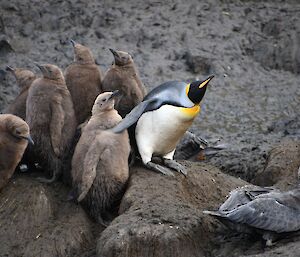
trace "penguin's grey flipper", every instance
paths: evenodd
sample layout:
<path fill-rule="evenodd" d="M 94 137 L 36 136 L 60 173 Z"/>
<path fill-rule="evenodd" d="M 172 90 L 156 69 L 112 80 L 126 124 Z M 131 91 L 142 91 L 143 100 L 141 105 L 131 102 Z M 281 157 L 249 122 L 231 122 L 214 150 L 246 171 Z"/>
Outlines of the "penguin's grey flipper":
<path fill-rule="evenodd" d="M 113 128 L 110 130 L 115 133 L 120 133 L 131 126 L 137 121 L 147 108 L 151 104 L 155 101 L 157 101 L 154 99 L 151 99 L 144 101 L 139 104 L 132 109 L 132 111 L 128 114 L 126 116 L 122 121 Z"/>
<path fill-rule="evenodd" d="M 154 171 L 159 172 L 165 175 L 172 176 L 174 176 L 173 172 L 172 172 L 167 168 L 160 165 L 152 162 L 150 160 L 145 166 Z"/>
<path fill-rule="evenodd" d="M 185 176 L 187 176 L 187 172 L 184 166 L 172 159 L 163 159 L 165 165 L 170 168 L 176 171 L 181 173 Z"/>

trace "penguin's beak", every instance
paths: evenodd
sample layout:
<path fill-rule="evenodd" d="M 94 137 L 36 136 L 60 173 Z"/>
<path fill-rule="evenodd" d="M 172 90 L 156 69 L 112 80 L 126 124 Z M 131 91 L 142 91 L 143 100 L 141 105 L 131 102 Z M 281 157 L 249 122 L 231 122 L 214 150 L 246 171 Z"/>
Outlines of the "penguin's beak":
<path fill-rule="evenodd" d="M 36 66 L 42 71 L 44 71 L 45 70 L 43 66 L 35 62 L 34 61 L 35 66 Z"/>
<path fill-rule="evenodd" d="M 42 65 L 39 64 L 35 62 L 33 63 L 39 68 L 43 75 L 44 74 L 48 74 L 48 72 L 46 68 Z"/>
<path fill-rule="evenodd" d="M 10 66 L 6 66 L 6 71 L 14 72 L 14 69 Z"/>
<path fill-rule="evenodd" d="M 208 84 L 214 77 L 214 75 L 213 75 L 209 77 L 205 80 L 199 85 L 199 88 L 202 88 Z"/>
<path fill-rule="evenodd" d="M 27 138 L 27 139 L 29 143 L 29 144 L 34 145 L 34 142 L 31 136 L 29 135 Z"/>
<path fill-rule="evenodd" d="M 114 90 L 116 91 L 113 91 L 109 99 L 115 98 L 121 96 L 122 95 L 120 91 L 118 90 Z"/>
<path fill-rule="evenodd" d="M 31 136 L 29 135 L 27 136 L 19 136 L 22 138 L 28 141 L 29 144 L 34 145 L 34 142 Z"/>
<path fill-rule="evenodd" d="M 117 51 L 113 49 L 109 48 L 109 49 L 114 56 L 116 58 L 120 58 L 120 57 Z"/>
<path fill-rule="evenodd" d="M 74 48 L 76 44 L 76 42 L 75 41 L 71 39 L 70 42 L 71 43 Z"/>

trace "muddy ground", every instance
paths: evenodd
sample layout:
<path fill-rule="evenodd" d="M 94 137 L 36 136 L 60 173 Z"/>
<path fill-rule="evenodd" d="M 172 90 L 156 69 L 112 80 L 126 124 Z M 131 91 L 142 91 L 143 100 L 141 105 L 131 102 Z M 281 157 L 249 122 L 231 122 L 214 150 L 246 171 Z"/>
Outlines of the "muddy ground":
<path fill-rule="evenodd" d="M 72 49 L 69 38 L 91 47 L 102 70 L 105 71 L 113 60 L 108 48 L 122 49 L 131 53 L 138 67 L 143 81 L 149 89 L 169 80 L 187 80 L 202 79 L 214 73 L 215 77 L 205 97 L 201 114 L 192 127 L 192 131 L 211 141 L 221 140 L 231 145 L 230 149 L 211 160 L 224 171 L 250 180 L 256 171 L 262 167 L 266 151 L 285 134 L 285 128 L 279 129 L 273 124 L 296 119 L 300 95 L 299 79 L 300 67 L 300 4 L 296 1 L 211 1 L 207 3 L 195 1 L 145 1 L 141 2 L 131 1 L 51 1 L 47 2 L 33 1 L 2 1 L 1 2 L 0 23 L 0 67 L 7 65 L 30 68 L 38 72 L 32 62 L 50 62 L 64 68 L 72 61 Z M 13 78 L 1 82 L 0 111 L 13 99 L 17 91 Z"/>
<path fill-rule="evenodd" d="M 211 142 L 221 141 L 230 145 L 228 149 L 205 161 L 219 168 L 226 173 L 250 181 L 254 180 L 257 172 L 261 172 L 265 164 L 267 154 L 274 144 L 286 137 L 294 139 L 300 136 L 299 104 L 300 100 L 300 1 L 216 1 L 200 2 L 195 0 L 187 1 L 86 1 L 80 0 L 72 1 L 0 0 L 0 68 L 10 65 L 14 67 L 23 67 L 31 69 L 38 73 L 32 62 L 53 63 L 64 69 L 72 60 L 73 53 L 69 40 L 73 39 L 91 48 L 102 71 L 106 70 L 112 62 L 112 57 L 108 47 L 127 51 L 133 55 L 142 79 L 148 90 L 168 80 L 189 80 L 202 79 L 211 74 L 216 75 L 204 98 L 201 114 L 193 124 L 191 131 Z M 0 71 L 0 112 L 17 95 L 18 89 L 13 78 Z"/>

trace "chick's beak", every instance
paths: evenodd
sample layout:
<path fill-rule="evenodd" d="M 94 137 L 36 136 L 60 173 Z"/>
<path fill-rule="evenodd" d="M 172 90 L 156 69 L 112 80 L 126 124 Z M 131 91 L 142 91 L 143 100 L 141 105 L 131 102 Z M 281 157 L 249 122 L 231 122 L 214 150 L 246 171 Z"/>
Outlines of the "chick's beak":
<path fill-rule="evenodd" d="M 113 91 L 110 97 L 110 99 L 117 97 L 122 95 L 120 91 L 118 90 L 114 90 L 116 91 Z"/>
<path fill-rule="evenodd" d="M 40 70 L 43 74 L 45 74 L 49 75 L 48 71 L 47 70 L 44 66 L 39 64 L 35 62 L 34 63 Z"/>
<path fill-rule="evenodd" d="M 26 140 L 27 140 L 29 144 L 34 145 L 34 142 L 31 136 L 30 135 L 22 137 L 22 138 Z"/>
<path fill-rule="evenodd" d="M 71 39 L 70 42 L 71 43 L 74 48 L 76 44 L 76 42 L 75 41 Z"/>
<path fill-rule="evenodd" d="M 115 58 L 119 58 L 119 55 L 117 51 L 113 49 L 109 48 L 109 49 L 114 56 Z"/>
<path fill-rule="evenodd" d="M 6 71 L 14 72 L 14 69 L 10 66 L 6 66 Z"/>

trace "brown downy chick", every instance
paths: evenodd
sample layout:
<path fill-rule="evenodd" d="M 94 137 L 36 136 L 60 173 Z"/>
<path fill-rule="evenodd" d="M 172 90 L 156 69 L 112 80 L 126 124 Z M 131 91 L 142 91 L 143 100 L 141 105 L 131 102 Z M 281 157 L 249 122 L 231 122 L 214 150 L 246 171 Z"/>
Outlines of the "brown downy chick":
<path fill-rule="evenodd" d="M 92 116 L 88 123 L 83 130 L 81 137 L 77 145 L 73 156 L 72 163 L 73 192 L 75 192 L 77 201 L 81 202 L 93 218 L 101 224 L 106 224 L 108 211 L 112 207 L 122 194 L 129 176 L 128 159 L 130 148 L 128 134 L 126 130 L 124 133 L 116 134 L 108 130 L 113 127 L 121 121 L 121 117 L 114 108 L 115 97 L 117 94 L 115 90 L 114 92 L 105 92 L 98 96 L 92 110 Z"/>
<path fill-rule="evenodd" d="M 24 120 L 26 119 L 26 102 L 29 88 L 32 83 L 36 78 L 36 75 L 31 71 L 26 69 L 18 68 L 13 68 L 9 66 L 7 66 L 6 70 L 12 73 L 16 79 L 18 85 L 20 89 L 19 95 L 15 98 L 13 102 L 11 102 L 5 110 L 4 113 L 16 115 Z"/>
<path fill-rule="evenodd" d="M 118 102 L 115 107 L 118 111 L 121 116 L 124 117 L 138 104 L 141 102 L 146 94 L 146 90 L 144 86 L 139 77 L 137 69 L 132 58 L 128 53 L 120 51 L 116 51 L 112 49 L 110 50 L 114 56 L 114 62 L 110 68 L 106 73 L 103 78 L 102 85 L 103 91 L 109 91 L 120 90 L 123 96 Z"/>
<path fill-rule="evenodd" d="M 37 65 L 42 73 L 43 77 L 35 80 L 30 87 L 27 101 L 26 120 L 30 128 L 32 137 L 35 142 L 35 146 L 33 150 L 33 154 L 38 162 L 49 172 L 53 174 L 51 179 L 40 179 L 44 182 L 53 182 L 61 175 L 63 160 L 68 153 L 75 131 L 77 124 L 72 101 L 71 96 L 67 88 L 62 72 L 57 66 L 49 64 L 41 65 Z"/>
<path fill-rule="evenodd" d="M 29 133 L 29 128 L 26 122 L 20 118 L 14 115 L 8 114 L 0 114 L 0 190 L 6 185 L 13 174 L 17 165 L 20 161 L 27 146 L 28 142 L 34 144 Z"/>
<path fill-rule="evenodd" d="M 67 86 L 71 94 L 74 105 L 75 112 L 78 123 L 79 124 L 83 123 L 91 114 L 91 110 L 95 100 L 98 95 L 102 92 L 101 77 L 101 72 L 99 68 L 95 63 L 92 53 L 88 47 L 82 45 L 75 42 L 72 39 L 71 41 L 74 48 L 74 62 L 67 67 L 65 71 L 65 77 Z"/>

